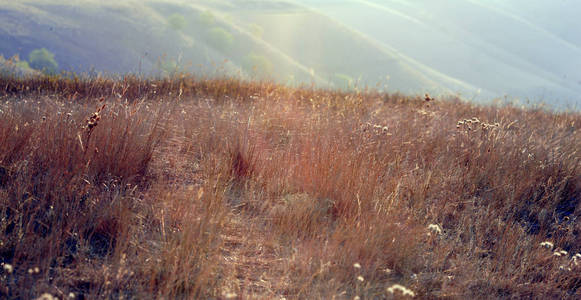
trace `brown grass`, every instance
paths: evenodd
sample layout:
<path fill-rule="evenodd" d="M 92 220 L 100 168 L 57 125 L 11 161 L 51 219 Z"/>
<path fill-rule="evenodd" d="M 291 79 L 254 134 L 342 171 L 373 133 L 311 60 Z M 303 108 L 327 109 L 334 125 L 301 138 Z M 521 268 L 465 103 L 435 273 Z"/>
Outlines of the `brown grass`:
<path fill-rule="evenodd" d="M 130 76 L 116 80 L 43 77 L 32 79 L 0 79 L 0 255 L 0 296 L 8 299 L 34 298 L 46 293 L 62 298 L 188 298 L 384 299 L 409 297 L 393 286 L 399 283 L 420 298 L 580 298 L 581 266 L 577 266 L 581 244 L 578 202 L 581 198 L 581 114 L 559 113 L 509 106 L 478 106 L 455 99 L 437 100 L 364 91 L 350 93 L 302 88 L 292 89 L 268 83 L 184 77 L 161 80 L 144 80 Z M 554 246 L 540 246 L 547 240 Z"/>

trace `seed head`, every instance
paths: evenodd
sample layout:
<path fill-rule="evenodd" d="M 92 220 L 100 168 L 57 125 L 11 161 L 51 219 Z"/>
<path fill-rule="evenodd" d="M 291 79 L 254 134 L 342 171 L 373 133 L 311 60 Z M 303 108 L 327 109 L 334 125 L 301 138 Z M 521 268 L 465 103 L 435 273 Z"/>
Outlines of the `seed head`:
<path fill-rule="evenodd" d="M 397 284 L 395 284 L 388 288 L 387 287 L 387 292 L 393 294 L 397 291 L 401 292 L 403 295 L 404 296 L 408 295 L 412 297 L 415 297 L 415 293 L 409 289 L 404 286 Z"/>
<path fill-rule="evenodd" d="M 58 300 L 58 298 L 53 296 L 52 295 L 48 293 L 45 293 L 40 296 L 41 297 L 36 298 L 36 300 Z"/>
<path fill-rule="evenodd" d="M 9 274 L 13 272 L 14 269 L 12 265 L 4 263 L 2 265 L 4 270 Z"/>
<path fill-rule="evenodd" d="M 581 253 L 576 253 L 578 254 L 575 254 L 572 258 L 574 264 L 576 267 L 579 263 L 580 258 L 581 260 Z"/>
<path fill-rule="evenodd" d="M 442 229 L 440 225 L 436 224 L 429 224 L 427 229 L 439 235 L 443 234 L 442 233 Z"/>

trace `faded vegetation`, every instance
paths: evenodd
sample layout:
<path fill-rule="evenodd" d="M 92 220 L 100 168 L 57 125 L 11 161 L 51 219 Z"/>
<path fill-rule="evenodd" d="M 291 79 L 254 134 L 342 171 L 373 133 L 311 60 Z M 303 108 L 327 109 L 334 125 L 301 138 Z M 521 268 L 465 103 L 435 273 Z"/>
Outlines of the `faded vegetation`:
<path fill-rule="evenodd" d="M 581 293 L 579 200 L 581 196 L 581 116 L 576 113 L 556 113 L 510 106 L 479 106 L 452 99 L 445 100 L 361 91 L 352 93 L 301 88 L 293 89 L 262 82 L 181 77 L 163 80 L 141 80 L 130 76 L 119 80 L 42 77 L 31 79 L 0 78 L 0 283 L 2 299 L 35 298 L 47 293 L 60 299 L 117 298 L 311 298 L 335 299 L 430 298 L 579 298 Z"/>

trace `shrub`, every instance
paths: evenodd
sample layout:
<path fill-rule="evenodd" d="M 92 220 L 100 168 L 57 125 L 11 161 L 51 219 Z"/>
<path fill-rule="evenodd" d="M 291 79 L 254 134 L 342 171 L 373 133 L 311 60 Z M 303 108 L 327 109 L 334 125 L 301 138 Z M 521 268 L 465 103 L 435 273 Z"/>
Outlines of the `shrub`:
<path fill-rule="evenodd" d="M 245 57 L 243 61 L 243 67 L 254 76 L 261 77 L 269 77 L 272 73 L 274 68 L 272 63 L 267 57 L 260 55 L 255 54 L 251 53 Z"/>
<path fill-rule="evenodd" d="M 263 34 L 264 34 L 264 30 L 260 25 L 253 23 L 249 25 L 249 30 L 254 36 L 258 38 L 262 38 Z"/>
<path fill-rule="evenodd" d="M 162 57 L 159 61 L 159 66 L 158 64 L 159 70 L 163 76 L 171 76 L 179 72 L 180 68 L 179 64 L 178 63 L 175 59 L 171 59 L 166 57 Z"/>
<path fill-rule="evenodd" d="M 337 86 L 339 88 L 344 89 L 348 89 L 353 88 L 353 85 L 354 81 L 352 77 L 348 75 L 342 73 L 338 73 L 334 75 L 334 82 Z"/>
<path fill-rule="evenodd" d="M 203 24 L 209 26 L 209 25 L 213 25 L 215 22 L 215 17 L 210 11 L 206 11 L 201 13 L 200 14 L 200 20 L 202 23 Z"/>
<path fill-rule="evenodd" d="M 29 64 L 32 68 L 43 72 L 47 74 L 55 74 L 58 70 L 58 64 L 55 59 L 54 54 L 45 48 L 37 49 L 32 51 L 29 55 Z"/>
<path fill-rule="evenodd" d="M 184 29 L 187 23 L 184 16 L 180 14 L 175 13 L 168 17 L 168 23 L 171 28 L 177 31 L 180 31 Z"/>
<path fill-rule="evenodd" d="M 214 27 L 208 30 L 208 40 L 210 44 L 214 47 L 219 50 L 225 51 L 229 49 L 234 43 L 234 39 L 233 35 L 222 27 Z"/>
<path fill-rule="evenodd" d="M 22 76 L 31 75 L 35 73 L 35 71 L 31 69 L 27 61 L 20 59 L 18 55 L 16 55 L 8 59 L 6 59 L 0 55 L 0 75 L 5 76 Z"/>

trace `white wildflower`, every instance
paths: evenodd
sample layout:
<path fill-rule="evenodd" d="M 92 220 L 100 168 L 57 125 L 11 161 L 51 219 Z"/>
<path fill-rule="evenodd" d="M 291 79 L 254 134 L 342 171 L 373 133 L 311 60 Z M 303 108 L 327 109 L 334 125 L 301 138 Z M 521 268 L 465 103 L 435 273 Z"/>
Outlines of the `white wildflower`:
<path fill-rule="evenodd" d="M 40 296 L 41 297 L 36 298 L 36 300 L 58 300 L 58 298 L 53 296 L 52 295 L 48 293 L 45 293 Z"/>
<path fill-rule="evenodd" d="M 581 253 L 578 253 L 576 254 L 572 257 L 573 263 L 577 266 L 579 263 L 580 258 L 581 260 Z"/>
<path fill-rule="evenodd" d="M 9 264 L 1 264 L 3 265 L 3 269 L 8 273 L 9 273 L 9 274 L 13 272 L 13 266 Z"/>
<path fill-rule="evenodd" d="M 436 224 L 429 224 L 427 229 L 439 235 L 443 234 L 442 233 L 442 229 L 440 225 Z"/>
<path fill-rule="evenodd" d="M 554 252 L 553 255 L 556 256 L 560 257 L 561 256 L 565 256 L 569 253 L 567 251 L 563 250 L 558 250 Z"/>
<path fill-rule="evenodd" d="M 554 246 L 555 245 L 551 242 L 547 241 L 540 243 L 540 246 L 548 249 L 552 249 Z"/>
<path fill-rule="evenodd" d="M 566 267 L 562 265 L 559 267 L 560 272 L 561 271 L 570 271 L 573 270 L 569 267 Z"/>
<path fill-rule="evenodd" d="M 408 295 L 412 297 L 415 297 L 415 293 L 409 289 L 403 286 L 398 284 L 395 284 L 388 288 L 387 287 L 387 291 L 392 294 L 393 294 L 397 291 L 401 292 L 404 296 Z"/>
<path fill-rule="evenodd" d="M 356 264 L 353 264 L 353 267 L 357 269 L 360 269 L 361 267 L 362 266 L 358 263 L 354 263 Z"/>

